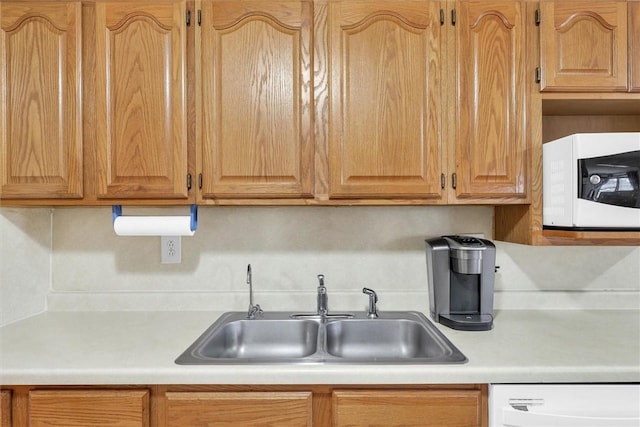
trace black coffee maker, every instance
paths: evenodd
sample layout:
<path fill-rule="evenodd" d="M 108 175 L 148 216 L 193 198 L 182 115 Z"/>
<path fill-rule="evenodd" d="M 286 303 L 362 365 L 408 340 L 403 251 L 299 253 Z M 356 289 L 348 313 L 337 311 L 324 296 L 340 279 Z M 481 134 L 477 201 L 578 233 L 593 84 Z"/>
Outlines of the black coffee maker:
<path fill-rule="evenodd" d="M 493 298 L 495 271 L 495 245 L 488 240 L 467 236 L 452 235 L 426 240 L 426 257 L 431 317 L 436 321 L 451 328 L 459 330 L 482 331 L 491 329 L 493 322 Z"/>

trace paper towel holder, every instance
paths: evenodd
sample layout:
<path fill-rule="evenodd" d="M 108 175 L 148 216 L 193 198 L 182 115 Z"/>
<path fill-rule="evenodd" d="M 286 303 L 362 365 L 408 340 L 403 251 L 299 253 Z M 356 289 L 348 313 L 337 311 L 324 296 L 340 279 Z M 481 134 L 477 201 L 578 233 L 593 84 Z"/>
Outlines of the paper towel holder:
<path fill-rule="evenodd" d="M 190 229 L 193 233 L 197 230 L 198 222 L 198 207 L 195 203 L 190 206 Z M 112 220 L 114 223 L 117 217 L 122 216 L 122 205 L 112 205 Z"/>

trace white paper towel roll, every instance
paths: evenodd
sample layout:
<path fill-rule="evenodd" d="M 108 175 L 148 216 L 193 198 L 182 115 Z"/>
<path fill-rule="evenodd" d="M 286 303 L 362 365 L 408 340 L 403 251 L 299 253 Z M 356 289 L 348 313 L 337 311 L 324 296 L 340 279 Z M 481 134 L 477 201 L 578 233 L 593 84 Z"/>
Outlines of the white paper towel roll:
<path fill-rule="evenodd" d="M 191 216 L 118 216 L 113 222 L 114 232 L 120 236 L 193 236 L 195 231 L 191 230 Z"/>

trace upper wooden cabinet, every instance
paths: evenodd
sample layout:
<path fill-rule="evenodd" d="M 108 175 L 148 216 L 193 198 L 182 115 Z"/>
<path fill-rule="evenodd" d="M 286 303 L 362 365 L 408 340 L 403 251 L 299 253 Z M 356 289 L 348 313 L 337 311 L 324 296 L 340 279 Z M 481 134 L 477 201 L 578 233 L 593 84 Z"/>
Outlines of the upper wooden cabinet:
<path fill-rule="evenodd" d="M 107 426 L 130 427 L 149 427 L 149 392 L 145 390 L 34 390 L 29 392 L 29 419 L 28 426 L 33 427 L 66 426 L 70 427 Z"/>
<path fill-rule="evenodd" d="M 418 1 L 372 1 L 362 2 L 338 1 L 329 3 L 328 25 L 329 49 L 329 102 L 330 106 L 328 155 L 329 171 L 329 196 L 335 198 L 419 198 L 442 199 L 441 176 L 443 169 L 441 130 L 441 69 L 440 6 L 438 2 Z"/>
<path fill-rule="evenodd" d="M 627 2 L 623 0 L 613 1 L 541 1 L 540 9 L 541 91 L 627 91 L 628 76 L 627 72 L 628 32 Z"/>
<path fill-rule="evenodd" d="M 640 92 L 640 1 L 633 1 L 628 3 L 629 11 L 629 20 L 630 24 L 629 33 L 629 66 L 630 82 L 629 87 L 632 92 Z"/>
<path fill-rule="evenodd" d="M 95 102 L 96 120 L 95 139 L 96 194 L 98 198 L 145 198 L 184 199 L 188 197 L 187 180 L 188 169 L 187 148 L 186 68 L 187 64 L 186 1 L 153 2 L 118 2 L 114 1 L 95 3 L 95 57 Z"/>
<path fill-rule="evenodd" d="M 455 27 L 455 66 L 457 76 L 455 113 L 451 120 L 457 125 L 453 139 L 455 155 L 449 154 L 449 169 L 454 172 L 451 186 L 454 198 L 460 202 L 474 201 L 499 203 L 509 198 L 516 201 L 527 196 L 527 148 L 528 140 L 525 123 L 526 116 L 525 55 L 525 17 L 523 1 L 463 1 L 456 3 Z"/>
<path fill-rule="evenodd" d="M 28 199 L 37 198 L 79 198 L 83 196 L 82 165 L 82 152 L 81 55 L 81 4 L 77 2 L 11 2 L 1 1 L 0 9 L 0 198 Z"/>
<path fill-rule="evenodd" d="M 202 4 L 201 81 L 202 92 L 201 129 L 202 198 L 266 198 L 311 197 L 313 190 L 314 171 L 313 96 L 312 34 L 313 24 L 313 7 L 310 1 L 206 1 Z"/>

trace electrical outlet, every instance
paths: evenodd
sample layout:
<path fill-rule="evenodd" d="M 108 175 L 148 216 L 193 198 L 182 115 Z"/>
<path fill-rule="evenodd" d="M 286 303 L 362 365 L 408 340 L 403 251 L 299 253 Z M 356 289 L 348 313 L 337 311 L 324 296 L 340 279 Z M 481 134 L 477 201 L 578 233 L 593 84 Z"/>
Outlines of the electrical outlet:
<path fill-rule="evenodd" d="M 161 236 L 161 263 L 165 264 L 176 263 L 181 263 L 181 236 Z"/>

